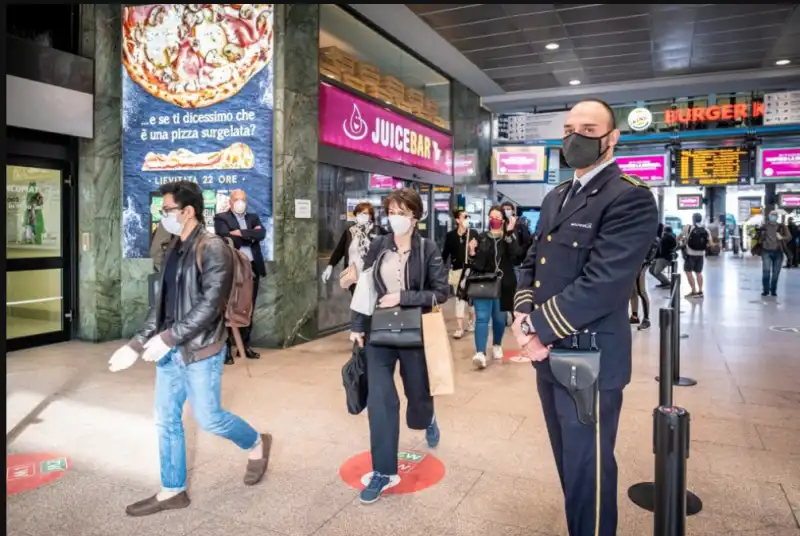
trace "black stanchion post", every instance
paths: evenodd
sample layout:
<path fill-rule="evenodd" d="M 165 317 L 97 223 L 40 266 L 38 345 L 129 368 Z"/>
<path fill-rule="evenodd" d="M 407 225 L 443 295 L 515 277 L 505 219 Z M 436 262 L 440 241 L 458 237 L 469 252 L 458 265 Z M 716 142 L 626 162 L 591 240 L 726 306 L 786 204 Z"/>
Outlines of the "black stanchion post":
<path fill-rule="evenodd" d="M 654 536 L 684 536 L 686 532 L 686 516 L 700 511 L 703 507 L 700 499 L 687 491 L 687 461 L 689 453 L 689 426 L 690 418 L 687 411 L 678 407 L 659 407 L 654 413 L 654 436 L 656 452 L 654 498 Z"/>
<path fill-rule="evenodd" d="M 697 381 L 691 378 L 685 378 L 680 376 L 680 341 L 682 337 L 680 329 L 681 299 L 681 279 L 679 274 L 674 274 L 672 278 L 672 308 L 674 312 L 673 322 L 671 327 L 672 331 L 672 380 L 673 385 L 683 387 L 696 385 Z"/>
<path fill-rule="evenodd" d="M 628 490 L 628 495 L 631 501 L 638 506 L 654 513 L 655 536 L 683 536 L 685 532 L 685 515 L 693 515 L 702 511 L 702 502 L 697 496 L 686 490 L 686 460 L 688 456 L 689 434 L 688 422 L 689 416 L 685 410 L 673 406 L 673 386 L 671 381 L 660 382 L 659 393 L 659 407 L 654 410 L 653 419 L 653 451 L 655 455 L 655 482 L 644 482 L 633 485 Z M 674 331 L 679 320 L 675 311 L 670 308 L 662 308 L 659 312 L 660 350 L 660 376 L 666 378 L 673 377 Z M 669 522 L 664 521 L 666 515 Z M 684 445 L 678 448 L 678 444 Z"/>

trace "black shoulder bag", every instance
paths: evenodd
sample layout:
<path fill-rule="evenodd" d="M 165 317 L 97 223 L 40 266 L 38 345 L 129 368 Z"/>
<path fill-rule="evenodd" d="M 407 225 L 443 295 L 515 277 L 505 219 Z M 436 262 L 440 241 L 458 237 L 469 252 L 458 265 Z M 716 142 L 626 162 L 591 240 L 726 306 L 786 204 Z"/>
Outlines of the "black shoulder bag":
<path fill-rule="evenodd" d="M 577 334 L 572 336 L 572 347 L 568 349 L 551 349 L 549 354 L 550 368 L 556 380 L 566 388 L 575 402 L 579 421 L 586 425 L 595 425 L 597 420 L 598 382 L 600 370 L 600 361 L 602 353 L 596 343 L 596 334 L 592 333 L 590 350 L 579 350 Z"/>
<path fill-rule="evenodd" d="M 384 309 L 376 308 L 372 316 L 370 336 L 369 341 L 371 345 L 382 347 L 403 348 L 419 348 L 423 347 L 422 330 L 422 307 L 409 307 L 405 308 L 397 306 Z M 424 238 L 420 237 L 420 254 L 422 266 L 421 290 L 424 290 L 426 275 L 426 265 L 424 253 Z"/>
<path fill-rule="evenodd" d="M 492 239 L 494 244 L 495 252 L 495 269 L 494 273 L 487 274 L 475 273 L 472 269 L 466 280 L 468 298 L 472 300 L 477 299 L 489 299 L 493 300 L 501 297 L 502 287 L 502 281 L 503 273 L 499 266 L 497 246 L 497 242 Z"/>

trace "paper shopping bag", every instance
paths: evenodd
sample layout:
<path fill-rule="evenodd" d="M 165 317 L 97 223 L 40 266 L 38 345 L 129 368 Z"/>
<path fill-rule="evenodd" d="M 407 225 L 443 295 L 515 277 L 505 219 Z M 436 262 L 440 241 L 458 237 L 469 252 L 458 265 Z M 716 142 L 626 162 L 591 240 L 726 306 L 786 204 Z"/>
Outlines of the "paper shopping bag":
<path fill-rule="evenodd" d="M 429 379 L 430 391 L 431 396 L 449 395 L 454 394 L 454 361 L 444 317 L 438 307 L 434 307 L 432 312 L 422 315 L 423 341 Z"/>

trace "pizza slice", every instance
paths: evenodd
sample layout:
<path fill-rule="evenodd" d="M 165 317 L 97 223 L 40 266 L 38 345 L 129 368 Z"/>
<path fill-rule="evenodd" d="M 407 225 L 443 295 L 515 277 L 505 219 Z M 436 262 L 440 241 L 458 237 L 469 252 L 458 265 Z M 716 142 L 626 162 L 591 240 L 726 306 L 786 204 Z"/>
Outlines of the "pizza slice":
<path fill-rule="evenodd" d="M 201 153 L 195 153 L 186 149 L 180 149 L 164 154 L 152 152 L 147 154 L 142 166 L 142 171 L 155 171 L 204 170 L 218 170 L 253 169 L 255 162 L 254 153 L 248 145 L 237 142 L 220 151 Z"/>

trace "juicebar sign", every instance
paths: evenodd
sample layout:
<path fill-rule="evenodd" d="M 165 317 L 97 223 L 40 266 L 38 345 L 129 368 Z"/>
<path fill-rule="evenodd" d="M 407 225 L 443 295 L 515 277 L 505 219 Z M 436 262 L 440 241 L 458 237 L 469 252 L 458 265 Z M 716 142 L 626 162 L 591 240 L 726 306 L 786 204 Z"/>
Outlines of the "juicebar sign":
<path fill-rule="evenodd" d="M 418 168 L 449 175 L 453 174 L 453 146 L 451 137 L 435 130 L 329 84 L 321 82 L 319 92 L 319 114 L 320 142 L 327 145 Z"/>
<path fill-rule="evenodd" d="M 764 116 L 764 104 L 759 102 L 753 102 L 752 105 L 748 104 L 737 104 L 715 105 L 707 107 L 698 107 L 682 109 L 664 110 L 664 123 L 669 124 L 681 123 L 684 124 L 721 120 L 725 121 L 759 117 Z"/>

